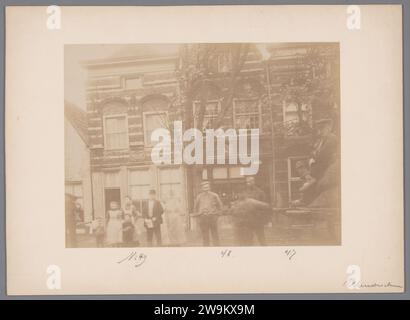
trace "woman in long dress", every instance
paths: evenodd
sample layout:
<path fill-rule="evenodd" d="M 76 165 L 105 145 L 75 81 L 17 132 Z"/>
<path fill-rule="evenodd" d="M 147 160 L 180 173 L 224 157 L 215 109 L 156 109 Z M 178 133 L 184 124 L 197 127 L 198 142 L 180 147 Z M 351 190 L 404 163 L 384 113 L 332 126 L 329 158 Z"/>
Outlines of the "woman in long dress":
<path fill-rule="evenodd" d="M 123 213 L 119 207 L 117 202 L 114 201 L 110 203 L 110 210 L 108 210 L 107 215 L 108 220 L 106 228 L 106 244 L 109 246 L 119 246 L 123 241 L 122 231 Z"/>
<path fill-rule="evenodd" d="M 165 213 L 165 217 L 167 228 L 169 240 L 169 244 L 173 246 L 178 246 L 183 244 L 186 242 L 186 238 L 184 218 L 183 212 L 182 212 L 180 200 L 176 197 L 173 191 L 171 190 L 168 198 L 164 203 L 165 207 L 164 209 Z"/>

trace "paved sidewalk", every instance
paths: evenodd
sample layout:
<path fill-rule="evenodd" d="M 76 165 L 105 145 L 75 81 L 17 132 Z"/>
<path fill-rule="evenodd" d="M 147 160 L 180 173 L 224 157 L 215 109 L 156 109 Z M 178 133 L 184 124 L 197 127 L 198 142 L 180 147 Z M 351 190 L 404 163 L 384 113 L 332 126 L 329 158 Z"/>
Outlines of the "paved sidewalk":
<path fill-rule="evenodd" d="M 317 230 L 314 232 L 311 230 L 299 230 L 296 232 L 287 231 L 278 227 L 273 227 L 265 226 L 266 246 L 296 246 L 319 245 L 338 245 L 338 241 L 329 236 L 325 230 Z M 220 247 L 232 247 L 237 246 L 233 228 L 223 228 L 219 227 Z M 187 242 L 180 247 L 202 247 L 202 238 L 199 230 L 187 231 Z M 81 234 L 77 236 L 77 247 L 86 248 L 96 247 L 96 242 L 94 236 L 89 234 Z M 140 247 L 147 247 L 146 238 L 146 234 L 144 233 L 139 236 Z M 167 241 L 165 233 L 163 246 L 166 247 L 170 246 Z M 256 239 L 254 239 L 254 245 L 258 246 Z"/>

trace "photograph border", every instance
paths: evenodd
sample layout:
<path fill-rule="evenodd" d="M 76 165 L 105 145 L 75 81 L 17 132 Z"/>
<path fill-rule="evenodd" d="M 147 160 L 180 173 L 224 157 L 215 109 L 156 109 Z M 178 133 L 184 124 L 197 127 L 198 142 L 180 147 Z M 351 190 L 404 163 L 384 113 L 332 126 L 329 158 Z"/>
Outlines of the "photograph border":
<path fill-rule="evenodd" d="M 346 299 L 365 300 L 369 299 L 386 300 L 410 300 L 410 270 L 409 235 L 410 227 L 409 206 L 410 196 L 409 192 L 410 188 L 409 175 L 410 164 L 409 160 L 410 150 L 409 141 L 410 137 L 409 60 L 410 55 L 409 34 L 410 27 L 409 22 L 410 17 L 409 4 L 408 0 L 386 0 L 382 1 L 376 0 L 358 0 L 354 1 L 346 0 L 311 0 L 307 1 L 277 0 L 254 1 L 238 0 L 207 1 L 171 0 L 154 1 L 142 0 L 121 0 L 117 1 L 111 0 L 88 0 L 84 1 L 74 0 L 41 1 L 29 0 L 1 1 L 1 25 L 4 26 L 0 35 L 0 39 L 2 59 L 0 59 L 0 97 L 3 107 L 0 113 L 0 126 L 2 134 L 0 145 L 1 150 L 0 165 L 2 169 L 0 188 L 0 201 L 2 205 L 0 211 L 0 244 L 1 248 L 0 261 L 0 300 L 28 300 L 32 299 L 51 300 L 69 300 L 73 299 L 90 300 L 94 299 L 111 300 L 216 300 L 226 299 L 245 300 L 301 300 L 305 299 L 320 300 L 324 299 L 341 300 Z M 6 181 L 5 160 L 5 10 L 7 6 L 46 6 L 50 5 L 73 6 L 155 6 L 166 5 L 170 6 L 195 5 L 285 5 L 364 5 L 401 4 L 403 16 L 403 95 L 403 140 L 404 174 L 403 180 L 404 194 L 404 238 L 405 288 L 403 293 L 341 293 L 319 294 L 312 293 L 296 294 L 206 294 L 130 294 L 108 295 L 18 295 L 8 296 L 6 292 L 7 275 L 6 264 L 6 206 L 5 185 Z"/>

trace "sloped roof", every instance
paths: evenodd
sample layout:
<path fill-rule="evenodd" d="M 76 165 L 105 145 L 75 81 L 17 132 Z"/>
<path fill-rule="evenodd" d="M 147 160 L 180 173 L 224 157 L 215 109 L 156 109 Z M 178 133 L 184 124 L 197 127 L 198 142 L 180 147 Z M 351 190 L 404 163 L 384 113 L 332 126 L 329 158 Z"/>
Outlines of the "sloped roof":
<path fill-rule="evenodd" d="M 65 101 L 64 112 L 65 117 L 71 124 L 77 132 L 86 145 L 89 146 L 87 116 L 85 111 L 81 109 L 72 103 L 67 101 Z"/>

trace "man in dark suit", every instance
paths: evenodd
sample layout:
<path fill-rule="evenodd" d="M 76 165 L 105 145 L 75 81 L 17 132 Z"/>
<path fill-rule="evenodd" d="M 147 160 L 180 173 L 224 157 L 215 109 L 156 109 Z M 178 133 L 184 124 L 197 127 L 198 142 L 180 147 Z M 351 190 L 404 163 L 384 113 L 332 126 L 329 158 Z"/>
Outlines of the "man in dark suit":
<path fill-rule="evenodd" d="M 150 247 L 153 245 L 153 238 L 155 235 L 157 247 L 162 245 L 161 230 L 161 225 L 163 221 L 162 216 L 164 211 L 162 206 L 160 202 L 156 198 L 156 190 L 150 190 L 149 194 L 149 198 L 148 202 L 144 202 L 142 208 L 142 215 L 144 219 L 144 225 L 147 230 L 147 241 Z"/>

